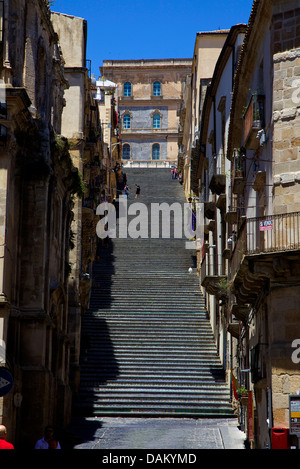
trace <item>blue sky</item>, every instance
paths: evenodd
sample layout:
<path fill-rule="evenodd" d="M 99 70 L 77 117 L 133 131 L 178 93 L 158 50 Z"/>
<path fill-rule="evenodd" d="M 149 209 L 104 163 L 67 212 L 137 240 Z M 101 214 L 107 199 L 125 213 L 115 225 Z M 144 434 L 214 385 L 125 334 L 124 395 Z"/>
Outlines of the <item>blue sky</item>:
<path fill-rule="evenodd" d="M 51 10 L 58 12 L 81 17 L 87 20 L 88 35 L 87 54 L 87 59 L 91 60 L 92 72 L 99 76 L 99 68 L 104 60 L 168 58 L 192 58 L 197 32 L 219 29 L 228 29 L 235 24 L 248 22 L 253 0 L 188 0 L 180 1 L 176 0 L 168 1 L 133 0 L 126 2 L 119 0 L 104 1 L 100 0 L 55 0 Z"/>

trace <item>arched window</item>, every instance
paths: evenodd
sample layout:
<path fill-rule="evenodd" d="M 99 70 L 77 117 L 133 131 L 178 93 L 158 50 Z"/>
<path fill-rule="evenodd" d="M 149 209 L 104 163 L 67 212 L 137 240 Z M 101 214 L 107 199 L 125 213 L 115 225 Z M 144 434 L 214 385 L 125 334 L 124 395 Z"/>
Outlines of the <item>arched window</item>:
<path fill-rule="evenodd" d="M 130 114 L 125 114 L 123 118 L 123 128 L 126 129 L 130 129 L 131 127 L 131 118 Z"/>
<path fill-rule="evenodd" d="M 160 114 L 157 113 L 153 115 L 153 128 L 156 129 L 160 129 L 161 125 L 161 118 Z"/>
<path fill-rule="evenodd" d="M 157 144 L 153 144 L 152 149 L 152 159 L 155 160 L 159 160 L 160 158 L 160 145 L 156 143 Z"/>
<path fill-rule="evenodd" d="M 123 160 L 127 160 L 130 159 L 130 145 L 128 144 L 124 144 L 123 147 Z"/>
<path fill-rule="evenodd" d="M 153 83 L 153 96 L 161 96 L 161 83 L 158 81 L 157 81 Z"/>
<path fill-rule="evenodd" d="M 124 82 L 124 96 L 126 97 L 130 97 L 131 95 L 131 84 L 130 82 L 126 82 L 125 84 Z"/>

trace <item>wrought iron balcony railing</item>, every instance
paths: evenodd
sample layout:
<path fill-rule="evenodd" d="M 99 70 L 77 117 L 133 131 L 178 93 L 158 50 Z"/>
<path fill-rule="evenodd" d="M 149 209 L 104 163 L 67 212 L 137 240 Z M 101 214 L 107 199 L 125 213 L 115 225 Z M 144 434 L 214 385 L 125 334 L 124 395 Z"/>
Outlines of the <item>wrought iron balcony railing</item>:
<path fill-rule="evenodd" d="M 264 110 L 264 96 L 255 93 L 251 98 L 243 117 L 244 119 L 244 143 L 245 147 L 252 150 L 256 150 L 259 145 L 259 141 L 257 138 L 257 134 L 259 130 L 263 129 L 265 125 Z"/>
<path fill-rule="evenodd" d="M 284 251 L 291 251 L 300 249 L 300 212 L 291 212 L 293 213 L 271 215 L 267 216 L 246 219 L 239 231 L 235 244 L 231 258 L 231 272 L 236 272 L 241 264 L 244 255 L 250 255 L 261 254 Z"/>
<path fill-rule="evenodd" d="M 210 190 L 214 193 L 220 194 L 224 191 L 226 184 L 226 177 L 225 173 L 224 156 L 222 152 L 218 155 L 213 155 L 213 156 L 210 162 L 208 174 L 209 178 L 209 186 Z"/>
<path fill-rule="evenodd" d="M 232 170 L 232 192 L 235 194 L 241 194 L 244 190 L 246 182 L 246 166 L 245 151 L 243 150 L 238 150 L 240 151 L 236 151 L 233 159 Z"/>

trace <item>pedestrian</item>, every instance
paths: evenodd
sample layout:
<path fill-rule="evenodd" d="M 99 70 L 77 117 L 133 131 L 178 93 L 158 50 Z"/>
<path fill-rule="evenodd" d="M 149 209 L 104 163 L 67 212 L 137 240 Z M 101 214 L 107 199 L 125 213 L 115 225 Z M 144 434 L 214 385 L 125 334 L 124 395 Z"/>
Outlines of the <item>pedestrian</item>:
<path fill-rule="evenodd" d="M 7 435 L 7 430 L 5 426 L 4 425 L 0 425 L 0 449 L 14 449 L 14 446 L 10 443 L 6 441 Z"/>
<path fill-rule="evenodd" d="M 136 184 L 136 194 L 135 198 L 139 198 L 140 196 L 140 190 L 141 190 L 140 186 Z"/>
<path fill-rule="evenodd" d="M 61 449 L 60 443 L 57 441 L 54 435 L 54 429 L 52 426 L 48 425 L 45 429 L 44 433 L 44 437 L 40 439 L 36 442 L 35 449 Z"/>
<path fill-rule="evenodd" d="M 171 174 L 171 179 L 174 179 L 174 170 L 172 167 Z"/>
<path fill-rule="evenodd" d="M 128 188 L 127 183 L 124 188 L 125 196 L 126 194 L 128 200 L 129 197 L 129 186 Z"/>
<path fill-rule="evenodd" d="M 56 439 L 53 439 L 49 441 L 49 449 L 52 450 L 59 449 L 58 446 L 59 443 L 58 442 Z"/>

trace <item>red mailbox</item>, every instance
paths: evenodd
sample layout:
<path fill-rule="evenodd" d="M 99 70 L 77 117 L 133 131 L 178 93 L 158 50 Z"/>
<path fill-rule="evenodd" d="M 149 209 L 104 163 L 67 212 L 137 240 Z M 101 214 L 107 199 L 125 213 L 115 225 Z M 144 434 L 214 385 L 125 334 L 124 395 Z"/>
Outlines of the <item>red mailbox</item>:
<path fill-rule="evenodd" d="M 272 449 L 289 449 L 289 443 L 288 445 L 289 439 L 289 429 L 287 428 L 283 428 L 273 427 L 272 430 Z"/>

